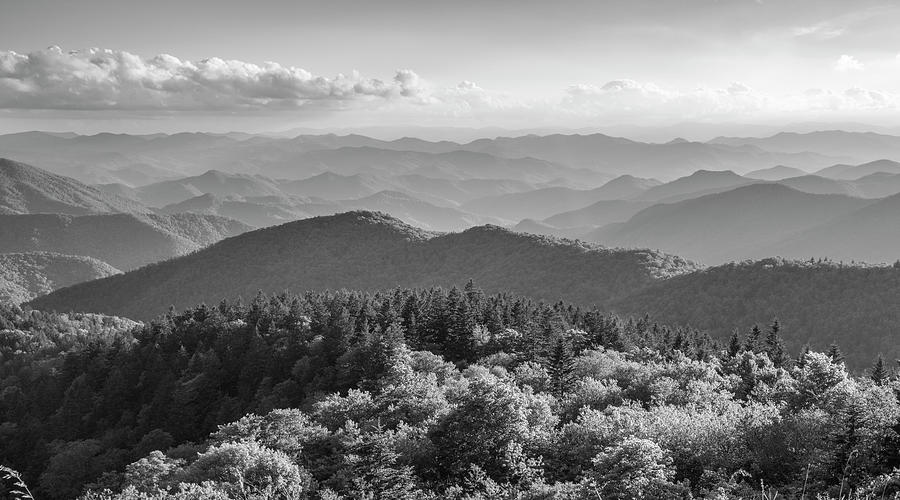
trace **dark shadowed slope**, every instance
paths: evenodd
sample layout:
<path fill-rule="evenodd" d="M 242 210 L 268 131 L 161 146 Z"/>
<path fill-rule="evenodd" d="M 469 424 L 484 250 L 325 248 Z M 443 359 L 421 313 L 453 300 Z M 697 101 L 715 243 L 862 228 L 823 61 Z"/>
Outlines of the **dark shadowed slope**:
<path fill-rule="evenodd" d="M 60 288 L 113 275 L 121 272 L 106 263 L 90 257 L 44 252 L 33 252 L 31 253 L 0 253 L 0 304 L 7 303 L 18 304 Z"/>
<path fill-rule="evenodd" d="M 643 287 L 663 277 L 695 270 L 696 266 L 680 258 L 643 250 L 610 250 L 565 240 L 519 234 L 494 226 L 476 227 L 460 233 L 437 235 L 417 229 L 383 213 L 352 212 L 326 217 L 318 217 L 251 232 L 222 241 L 202 251 L 118 276 L 71 287 L 34 300 L 33 307 L 50 310 L 114 311 L 135 318 L 151 318 L 173 306 L 182 307 L 202 302 L 215 303 L 224 297 L 251 297 L 258 291 L 305 290 L 346 288 L 381 289 L 397 286 L 452 285 L 473 278 L 488 291 L 510 291 L 549 300 L 567 299 L 586 304 L 602 304 L 617 295 Z"/>
<path fill-rule="evenodd" d="M 6 159 L 0 159 L 0 214 L 55 213 L 63 213 L 76 215 L 109 212 L 147 212 L 147 208 L 134 201 L 123 198 L 82 183 L 71 178 L 53 174 L 32 166 Z"/>
<path fill-rule="evenodd" d="M 805 193 L 777 184 L 755 184 L 676 203 L 655 205 L 640 212 L 623 224 L 602 228 L 591 234 L 588 238 L 606 245 L 655 248 L 712 264 L 753 257 L 764 257 L 760 253 L 761 249 L 795 234 L 851 212 L 874 202 L 840 195 L 820 195 Z"/>
<path fill-rule="evenodd" d="M 126 270 L 173 257 L 197 250 L 223 238 L 239 234 L 250 229 L 246 224 L 220 217 L 191 214 L 162 215 L 108 214 L 77 216 L 54 214 L 31 214 L 27 215 L 0 215 L 0 252 L 22 252 L 45 251 L 94 257 L 121 269 Z"/>
<path fill-rule="evenodd" d="M 900 269 L 889 267 L 870 268 L 847 266 L 828 262 L 818 263 L 767 259 L 757 262 L 725 265 L 668 280 L 616 301 L 612 308 L 620 313 L 647 314 L 660 321 L 689 325 L 706 330 L 724 342 L 735 327 L 743 332 L 756 323 L 762 325 L 777 317 L 783 327 L 782 333 L 791 352 L 797 352 L 807 342 L 815 350 L 824 351 L 830 343 L 835 342 L 846 347 L 849 364 L 856 366 L 869 366 L 873 357 L 880 353 L 887 359 L 900 358 L 900 348 L 896 342 L 897 326 L 900 322 L 900 301 L 896 300 L 900 289 Z"/>

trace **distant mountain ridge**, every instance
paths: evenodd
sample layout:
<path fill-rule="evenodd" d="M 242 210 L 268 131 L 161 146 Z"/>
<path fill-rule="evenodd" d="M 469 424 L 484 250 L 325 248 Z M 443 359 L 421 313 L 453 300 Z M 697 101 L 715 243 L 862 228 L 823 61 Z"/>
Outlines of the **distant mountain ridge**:
<path fill-rule="evenodd" d="M 318 217 L 254 231 L 222 241 L 200 251 L 118 276 L 71 287 L 34 300 L 32 306 L 47 310 L 113 311 L 134 318 L 151 318 L 165 311 L 171 304 L 181 307 L 202 302 L 213 303 L 224 297 L 252 296 L 260 289 L 268 291 L 347 288 L 368 289 L 455 284 L 474 278 L 487 290 L 506 290 L 549 300 L 571 298 L 586 304 L 602 304 L 624 291 L 636 289 L 662 278 L 695 270 L 697 266 L 680 258 L 646 250 L 611 250 L 570 241 L 514 233 L 495 226 L 480 226 L 462 232 L 441 235 L 417 229 L 382 213 L 350 212 L 326 217 Z"/>
<path fill-rule="evenodd" d="M 234 220 L 213 216 L 189 214 L 164 215 L 123 213 L 76 216 L 55 214 L 0 215 L 0 253 L 45 251 L 73 255 L 89 256 L 108 263 L 119 269 L 128 270 L 148 264 L 198 250 L 223 238 L 236 235 L 252 228 Z"/>
<path fill-rule="evenodd" d="M 779 184 L 769 183 L 756 183 L 727 191 L 669 204 L 657 204 L 641 211 L 624 223 L 600 228 L 587 236 L 589 240 L 612 246 L 655 248 L 710 264 L 750 258 L 767 257 L 764 249 L 798 233 L 872 204 L 874 201 L 845 196 L 804 193 Z"/>
<path fill-rule="evenodd" d="M 50 173 L 41 169 L 0 157 L 0 214 L 57 213 L 80 215 L 95 213 L 122 212 L 145 212 L 150 210 L 138 203 L 100 190 L 95 187 L 86 185 L 74 179 Z"/>

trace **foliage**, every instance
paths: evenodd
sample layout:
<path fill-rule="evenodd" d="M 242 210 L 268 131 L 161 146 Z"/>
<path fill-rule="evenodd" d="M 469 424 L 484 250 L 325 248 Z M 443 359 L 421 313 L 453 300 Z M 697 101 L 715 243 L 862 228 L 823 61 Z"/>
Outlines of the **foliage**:
<path fill-rule="evenodd" d="M 15 307 L 0 307 L 0 461 L 19 469 L 41 498 L 100 500 L 151 499 L 342 499 L 739 498 L 770 496 L 835 498 L 895 492 L 900 461 L 900 383 L 892 373 L 852 375 L 836 357 L 811 350 L 795 356 L 782 349 L 780 324 L 719 345 L 697 331 L 664 327 L 647 318 L 625 319 L 563 303 L 547 304 L 505 294 L 489 296 L 470 283 L 463 289 L 402 289 L 373 293 L 344 291 L 255 297 L 252 301 L 199 306 L 143 324 L 106 316 L 49 314 Z"/>

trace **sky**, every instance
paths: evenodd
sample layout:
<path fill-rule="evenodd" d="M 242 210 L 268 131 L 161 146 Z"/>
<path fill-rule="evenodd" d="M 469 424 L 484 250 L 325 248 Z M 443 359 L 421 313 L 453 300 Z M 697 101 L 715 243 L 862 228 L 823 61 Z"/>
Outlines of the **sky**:
<path fill-rule="evenodd" d="M 79 0 L 0 0 L 0 132 L 36 129 L 52 130 L 142 132 L 193 130 L 280 130 L 293 127 L 326 128 L 389 126 L 544 128 L 573 129 L 617 125 L 657 127 L 689 122 L 774 124 L 810 121 L 900 125 L 900 2 L 881 0 L 596 0 L 592 1 L 414 0 L 301 1 L 295 0 Z"/>

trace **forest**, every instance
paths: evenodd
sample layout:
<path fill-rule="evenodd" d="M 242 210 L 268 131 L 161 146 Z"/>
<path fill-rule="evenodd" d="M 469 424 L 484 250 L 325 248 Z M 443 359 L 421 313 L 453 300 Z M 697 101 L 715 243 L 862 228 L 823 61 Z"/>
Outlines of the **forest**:
<path fill-rule="evenodd" d="M 19 472 L 2 472 L 10 498 L 26 498 L 25 484 L 34 498 L 98 500 L 153 499 L 367 499 L 892 498 L 900 494 L 900 384 L 891 361 L 877 358 L 870 369 L 848 372 L 837 344 L 825 352 L 787 351 L 781 337 L 791 326 L 765 318 L 720 343 L 697 331 L 660 325 L 648 317 L 623 318 L 561 302 L 547 303 L 508 294 L 487 295 L 470 281 L 464 287 L 282 294 L 175 310 L 147 323 L 100 315 L 51 313 L 0 305 L 0 463 Z"/>

